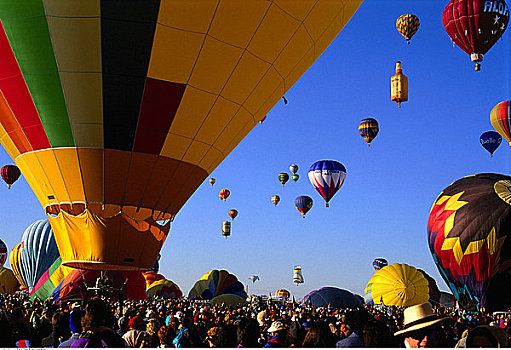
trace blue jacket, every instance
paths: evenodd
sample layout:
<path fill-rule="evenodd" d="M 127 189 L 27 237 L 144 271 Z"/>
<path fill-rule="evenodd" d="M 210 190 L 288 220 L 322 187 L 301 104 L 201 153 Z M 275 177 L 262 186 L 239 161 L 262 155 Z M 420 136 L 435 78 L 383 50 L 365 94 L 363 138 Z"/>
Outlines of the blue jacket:
<path fill-rule="evenodd" d="M 349 336 L 337 342 L 336 345 L 337 348 L 354 347 L 365 347 L 364 342 L 362 337 L 357 334 L 353 332 L 349 335 Z"/>

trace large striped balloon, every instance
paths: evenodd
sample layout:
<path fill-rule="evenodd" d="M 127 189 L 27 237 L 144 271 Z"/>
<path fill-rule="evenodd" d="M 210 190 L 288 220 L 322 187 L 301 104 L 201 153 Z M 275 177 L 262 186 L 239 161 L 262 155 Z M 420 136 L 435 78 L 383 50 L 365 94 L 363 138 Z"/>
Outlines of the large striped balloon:
<path fill-rule="evenodd" d="M 309 170 L 308 175 L 310 182 L 320 195 L 324 198 L 326 207 L 329 207 L 329 202 L 331 199 L 343 184 L 346 177 L 346 168 L 339 162 L 332 160 L 321 160 L 312 164 Z"/>
<path fill-rule="evenodd" d="M 412 14 L 403 14 L 397 19 L 396 23 L 396 27 L 399 33 L 406 39 L 409 45 L 412 37 L 418 31 L 420 24 L 419 18 Z"/>
<path fill-rule="evenodd" d="M 504 101 L 499 103 L 494 107 L 490 113 L 490 120 L 492 125 L 499 134 L 507 140 L 511 144 L 511 101 Z"/>
<path fill-rule="evenodd" d="M 369 147 L 372 141 L 377 135 L 379 131 L 379 126 L 377 120 L 373 118 L 365 118 L 360 122 L 359 127 L 359 132 L 362 137 L 367 142 Z"/>

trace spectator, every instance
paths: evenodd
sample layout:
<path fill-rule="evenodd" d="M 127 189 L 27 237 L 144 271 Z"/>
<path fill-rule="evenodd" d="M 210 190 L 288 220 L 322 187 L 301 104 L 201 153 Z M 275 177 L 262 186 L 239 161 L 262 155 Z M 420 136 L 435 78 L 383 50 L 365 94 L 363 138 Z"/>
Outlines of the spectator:
<path fill-rule="evenodd" d="M 134 316 L 129 321 L 129 329 L 122 337 L 128 347 L 141 347 L 142 343 L 146 341 L 146 337 L 149 336 L 145 330 L 146 326 L 141 316 Z"/>
<path fill-rule="evenodd" d="M 288 346 L 288 339 L 287 335 L 288 333 L 287 328 L 283 322 L 276 320 L 278 321 L 273 321 L 270 328 L 266 331 L 271 334 L 271 336 L 267 343 L 264 346 L 264 348 L 282 348 Z"/>
<path fill-rule="evenodd" d="M 362 309 L 358 309 L 346 313 L 345 317 L 345 321 L 348 326 L 352 332 L 349 336 L 344 339 L 342 339 L 336 343 L 336 347 L 364 347 L 363 330 L 366 324 L 372 317 L 366 310 Z"/>
<path fill-rule="evenodd" d="M 173 328 L 167 325 L 163 325 L 158 332 L 158 336 L 160 344 L 156 347 L 161 348 L 171 348 L 175 347 L 172 342 L 176 335 L 176 334 Z"/>
<path fill-rule="evenodd" d="M 83 310 L 72 310 L 69 316 L 69 322 L 70 330 L 72 334 L 70 338 L 69 339 L 62 342 L 57 346 L 61 348 L 66 348 L 71 347 L 71 345 L 74 341 L 74 340 L 78 339 L 82 331 L 81 321 L 84 315 L 85 315 L 85 311 Z"/>

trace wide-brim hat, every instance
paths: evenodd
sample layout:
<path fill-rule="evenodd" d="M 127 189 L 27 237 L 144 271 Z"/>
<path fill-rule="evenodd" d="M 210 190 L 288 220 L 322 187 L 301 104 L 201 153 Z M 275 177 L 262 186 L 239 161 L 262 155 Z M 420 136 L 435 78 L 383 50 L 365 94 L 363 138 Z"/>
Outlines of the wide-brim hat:
<path fill-rule="evenodd" d="M 427 303 L 423 303 L 425 304 L 420 304 L 409 307 L 404 310 L 404 328 L 394 334 L 395 336 L 404 334 L 440 323 L 451 318 L 447 317 L 440 317 L 433 313 L 431 304 Z"/>

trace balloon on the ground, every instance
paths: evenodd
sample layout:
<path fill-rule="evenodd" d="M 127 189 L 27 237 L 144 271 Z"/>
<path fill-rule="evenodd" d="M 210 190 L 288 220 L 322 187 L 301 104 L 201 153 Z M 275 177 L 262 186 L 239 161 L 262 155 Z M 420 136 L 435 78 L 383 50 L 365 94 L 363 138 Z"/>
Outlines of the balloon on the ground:
<path fill-rule="evenodd" d="M 433 304 L 438 303 L 440 299 L 441 294 L 439 289 L 434 278 L 433 278 L 423 270 L 421 269 L 417 269 L 418 271 L 422 273 L 428 282 L 429 294 L 429 302 Z"/>
<path fill-rule="evenodd" d="M 0 174 L 5 183 L 7 184 L 9 189 L 10 189 L 13 183 L 17 181 L 21 174 L 20 170 L 17 166 L 13 165 L 4 165 L 0 170 Z"/>
<path fill-rule="evenodd" d="M 171 281 L 166 279 L 162 279 L 156 281 L 149 286 L 146 292 L 147 292 L 148 297 L 157 297 L 167 299 L 176 299 L 181 298 L 183 294 L 178 285 Z"/>
<path fill-rule="evenodd" d="M 428 302 L 429 296 L 429 287 L 428 282 L 424 275 L 415 268 L 406 264 L 395 263 L 390 265 L 386 266 L 375 272 L 369 281 L 365 289 L 365 300 L 367 304 L 377 304 L 399 306 L 405 307 Z"/>
<path fill-rule="evenodd" d="M 233 220 L 237 217 L 238 213 L 239 212 L 235 209 L 233 209 L 229 210 L 229 213 L 228 213 L 232 220 Z"/>
<path fill-rule="evenodd" d="M 324 287 L 317 290 L 315 290 L 306 295 L 303 300 L 303 304 L 307 306 L 313 306 L 317 308 L 322 307 L 328 307 L 346 309 L 354 309 L 362 307 L 362 304 L 359 298 L 358 298 L 352 293 L 346 290 L 335 287 Z"/>
<path fill-rule="evenodd" d="M 399 108 L 401 103 L 408 101 L 408 78 L 403 74 L 402 69 L 402 65 L 400 61 L 396 62 L 395 74 L 391 78 L 391 100 L 397 103 Z"/>
<path fill-rule="evenodd" d="M 13 293 L 19 290 L 20 284 L 12 271 L 9 269 L 3 267 L 1 268 L 0 269 L 0 293 Z"/>
<path fill-rule="evenodd" d="M 451 40 L 470 56 L 472 62 L 476 62 L 475 71 L 480 70 L 480 63 L 483 59 L 483 57 L 500 38 L 506 29 L 509 21 L 509 10 L 505 0 L 451 0 L 446 6 L 443 13 L 442 20 L 445 29 Z"/>
<path fill-rule="evenodd" d="M 212 7 L 211 2 L 155 1 L 124 0 L 98 2 L 92 7 L 89 1 L 55 2 L 48 7 L 41 1 L 2 1 L 0 7 L 0 91 L 0 142 L 19 168 L 50 218 L 64 264 L 77 268 L 138 270 L 152 268 L 170 229 L 170 222 L 200 185 L 285 94 L 337 36 L 361 4 L 362 0 L 328 1 L 319 5 L 316 0 L 304 0 L 284 4 L 267 1 L 223 1 Z"/>
<path fill-rule="evenodd" d="M 291 179 L 295 182 L 297 182 L 299 179 L 299 175 L 297 174 L 293 174 L 291 177 Z"/>
<path fill-rule="evenodd" d="M 228 307 L 240 307 L 247 306 L 248 302 L 246 301 L 246 297 L 244 298 L 238 295 L 232 294 L 222 294 L 212 298 L 209 302 L 210 304 L 215 305 L 224 305 Z"/>
<path fill-rule="evenodd" d="M 410 41 L 413 36 L 418 31 L 420 24 L 419 18 L 412 14 L 404 14 L 397 18 L 396 27 L 398 31 L 406 40 L 409 45 Z"/>
<path fill-rule="evenodd" d="M 261 278 L 258 277 L 260 276 L 254 275 L 253 275 L 248 278 L 248 279 L 252 281 L 254 283 Z"/>
<path fill-rule="evenodd" d="M 373 260 L 372 265 L 375 270 L 379 270 L 384 267 L 388 265 L 388 261 L 386 259 L 382 258 L 377 258 Z"/>
<path fill-rule="evenodd" d="M 211 178 L 210 177 L 209 182 L 212 186 L 215 184 L 216 180 L 215 178 Z"/>
<path fill-rule="evenodd" d="M 275 294 L 276 297 L 280 297 L 287 300 L 290 296 L 291 295 L 289 291 L 285 289 L 280 289 L 276 291 Z"/>
<path fill-rule="evenodd" d="M 230 191 L 227 189 L 222 189 L 219 194 L 219 198 L 225 201 L 226 201 L 226 200 L 230 195 Z"/>
<path fill-rule="evenodd" d="M 294 164 L 292 164 L 289 168 L 291 173 L 294 174 L 296 174 L 299 168 L 298 165 Z"/>
<path fill-rule="evenodd" d="M 346 175 L 346 168 L 340 163 L 334 160 L 323 160 L 315 162 L 309 169 L 308 176 L 312 185 L 325 200 L 325 206 L 329 207 L 329 202 L 341 187 L 345 181 Z"/>
<path fill-rule="evenodd" d="M 59 256 L 55 261 L 41 277 L 37 282 L 33 289 L 29 292 L 29 300 L 33 301 L 36 298 L 43 301 L 50 297 L 53 292 L 64 278 L 73 271 L 73 268 L 62 265 L 61 257 Z"/>
<path fill-rule="evenodd" d="M 511 284 L 511 276 L 508 272 L 508 267 L 511 262 L 511 241 L 508 236 L 511 231 L 511 176 L 489 173 L 484 173 L 465 177 L 456 181 L 444 189 L 436 199 L 431 209 L 427 227 L 429 248 L 435 263 L 442 277 L 462 307 L 475 309 L 484 308 L 488 311 L 497 310 L 504 310 L 511 307 L 511 289 L 507 287 Z"/>
<path fill-rule="evenodd" d="M 188 298 L 201 298 L 205 300 L 209 300 L 221 294 L 234 294 L 244 298 L 248 297 L 246 292 L 245 292 L 243 284 L 239 281 L 237 277 L 225 270 L 212 270 L 205 274 L 197 281 L 189 292 Z"/>
<path fill-rule="evenodd" d="M 296 265 L 293 269 L 293 282 L 297 284 L 297 285 L 305 282 L 304 281 L 304 280 L 302 272 L 302 268 L 300 265 Z"/>
<path fill-rule="evenodd" d="M 493 157 L 492 156 L 495 151 L 500 145 L 502 141 L 502 138 L 497 132 L 493 131 L 488 131 L 483 133 L 480 137 L 480 142 L 483 147 L 490 153 L 490 157 Z"/>
<path fill-rule="evenodd" d="M 142 272 L 144 278 L 146 282 L 146 289 L 156 281 L 161 280 L 166 278 L 163 275 L 159 274 L 154 271 L 145 271 L 147 272 Z"/>
<path fill-rule="evenodd" d="M 289 179 L 289 174 L 285 173 L 280 173 L 278 176 L 278 178 L 282 185 L 284 186 L 285 184 Z"/>
<path fill-rule="evenodd" d="M 8 249 L 5 243 L 0 239 L 0 267 L 1 269 L 4 265 L 8 257 Z"/>
<path fill-rule="evenodd" d="M 491 123 L 495 130 L 511 144 L 511 101 L 503 101 L 494 106 L 490 113 L 490 119 Z"/>
<path fill-rule="evenodd" d="M 24 289 L 24 290 L 28 290 L 25 273 L 21 266 L 21 249 L 22 243 L 19 243 L 13 247 L 9 256 L 9 262 L 14 273 L 17 279 L 20 284 Z"/>
<path fill-rule="evenodd" d="M 231 222 L 227 221 L 223 221 L 222 226 L 222 235 L 227 238 L 228 237 L 230 236 L 231 232 Z"/>
<path fill-rule="evenodd" d="M 445 307 L 455 307 L 456 305 L 456 299 L 453 294 L 445 292 L 442 291 L 440 297 L 439 304 Z"/>
<path fill-rule="evenodd" d="M 359 127 L 359 132 L 363 139 L 367 142 L 368 146 L 369 146 L 372 141 L 377 135 L 379 131 L 379 126 L 377 120 L 373 118 L 365 118 L 360 122 Z"/>
<path fill-rule="evenodd" d="M 302 214 L 303 218 L 305 218 L 305 216 L 312 207 L 313 205 L 313 199 L 308 196 L 298 196 L 295 200 L 295 206 L 300 213 Z"/>
<path fill-rule="evenodd" d="M 273 195 L 271 198 L 272 203 L 276 206 L 277 206 L 277 205 L 280 201 L 280 196 L 276 195 Z"/>

